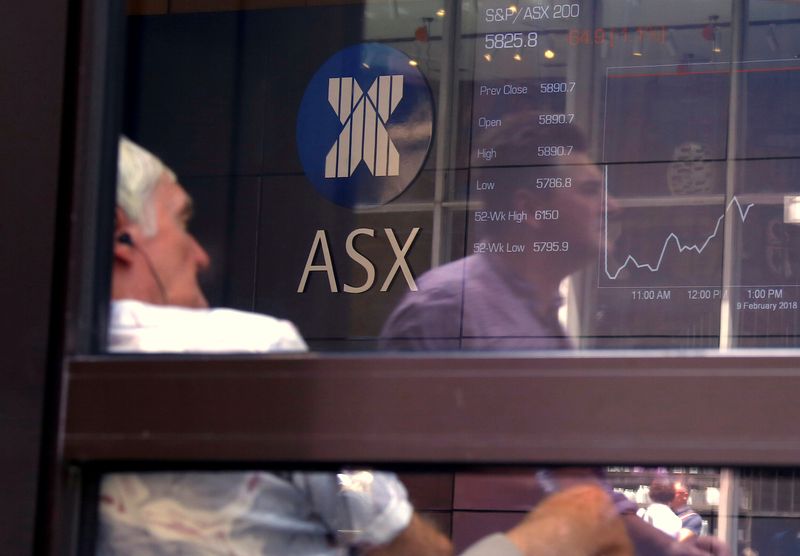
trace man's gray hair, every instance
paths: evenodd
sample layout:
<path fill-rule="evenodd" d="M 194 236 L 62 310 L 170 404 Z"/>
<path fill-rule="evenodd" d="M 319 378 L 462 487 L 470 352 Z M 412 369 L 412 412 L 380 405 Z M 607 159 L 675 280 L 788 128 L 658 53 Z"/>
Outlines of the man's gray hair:
<path fill-rule="evenodd" d="M 155 207 L 152 202 L 153 193 L 162 176 L 166 172 L 170 178 L 175 179 L 174 173 L 162 163 L 160 159 L 137 144 L 122 136 L 119 142 L 117 187 L 117 206 L 122 209 L 131 221 L 140 225 L 144 234 L 148 236 L 153 236 L 157 230 Z"/>

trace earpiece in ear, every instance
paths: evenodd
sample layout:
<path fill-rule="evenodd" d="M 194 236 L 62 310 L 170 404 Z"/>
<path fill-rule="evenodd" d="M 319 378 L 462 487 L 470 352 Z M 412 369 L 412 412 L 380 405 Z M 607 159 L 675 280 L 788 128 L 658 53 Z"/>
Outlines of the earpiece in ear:
<path fill-rule="evenodd" d="M 116 241 L 122 244 L 127 245 L 136 251 L 143 259 L 147 268 L 152 276 L 154 281 L 157 286 L 160 293 L 163 304 L 168 304 L 168 299 L 165 288 L 151 260 L 146 251 L 138 247 L 129 233 L 123 232 L 117 236 Z"/>

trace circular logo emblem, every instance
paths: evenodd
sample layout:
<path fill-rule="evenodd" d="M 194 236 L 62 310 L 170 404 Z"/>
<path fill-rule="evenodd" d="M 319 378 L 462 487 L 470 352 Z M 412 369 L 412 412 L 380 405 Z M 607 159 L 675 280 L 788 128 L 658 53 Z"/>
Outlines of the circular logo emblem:
<path fill-rule="evenodd" d="M 349 47 L 332 56 L 316 73 L 307 88 L 301 103 L 297 124 L 298 148 L 304 171 L 319 193 L 334 203 L 347 207 L 384 204 L 401 194 L 414 180 L 423 166 L 431 145 L 433 130 L 433 102 L 430 87 L 421 73 L 404 53 L 384 45 L 371 43 Z"/>

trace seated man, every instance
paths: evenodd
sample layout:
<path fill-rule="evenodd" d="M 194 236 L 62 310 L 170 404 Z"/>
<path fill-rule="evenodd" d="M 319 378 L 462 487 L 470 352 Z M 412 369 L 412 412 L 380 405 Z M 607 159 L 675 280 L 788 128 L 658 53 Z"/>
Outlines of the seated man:
<path fill-rule="evenodd" d="M 112 287 L 111 319 L 108 350 L 119 352 L 252 352 L 305 351 L 306 345 L 293 325 L 268 316 L 225 309 L 210 309 L 198 282 L 198 273 L 210 265 L 209 256 L 187 229 L 192 213 L 192 200 L 177 182 L 174 174 L 157 158 L 137 145 L 123 138 L 120 142 Z"/>
<path fill-rule="evenodd" d="M 357 550 L 376 555 L 416 554 L 432 556 L 451 553 L 450 541 L 414 514 L 405 489 L 393 474 L 363 471 L 335 473 L 210 472 L 113 474 L 106 477 L 101 486 L 98 555 L 345 555 Z M 266 352 L 306 350 L 305 344 L 293 324 L 267 316 L 225 309 L 209 309 L 197 280 L 198 273 L 210 264 L 209 256 L 187 229 L 192 202 L 173 174 L 153 155 L 123 137 L 119 146 L 117 197 L 109 350 L 117 352 Z"/>

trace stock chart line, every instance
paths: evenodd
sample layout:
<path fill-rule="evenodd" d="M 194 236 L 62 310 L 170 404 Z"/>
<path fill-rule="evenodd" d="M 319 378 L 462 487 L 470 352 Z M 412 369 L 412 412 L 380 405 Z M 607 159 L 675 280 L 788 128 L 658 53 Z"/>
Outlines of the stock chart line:
<path fill-rule="evenodd" d="M 700 255 L 718 234 L 726 215 L 732 206 L 736 205 L 741 221 L 744 223 L 750 210 L 755 204 L 751 203 L 743 207 L 735 195 L 733 196 L 722 215 L 717 220 L 713 233 L 706 238 L 702 243 L 690 245 L 682 243 L 677 234 L 673 232 L 669 233 L 664 243 L 656 263 L 652 264 L 639 262 L 634 256 L 629 254 L 622 265 L 613 273 L 609 272 L 608 249 L 608 213 L 607 209 L 608 197 L 608 186 L 606 181 L 605 196 L 605 243 L 604 247 L 605 255 L 605 275 L 612 280 L 616 280 L 621 272 L 631 264 L 638 269 L 646 269 L 654 273 L 659 271 L 668 248 L 672 241 L 678 248 L 678 252 L 693 251 Z"/>

